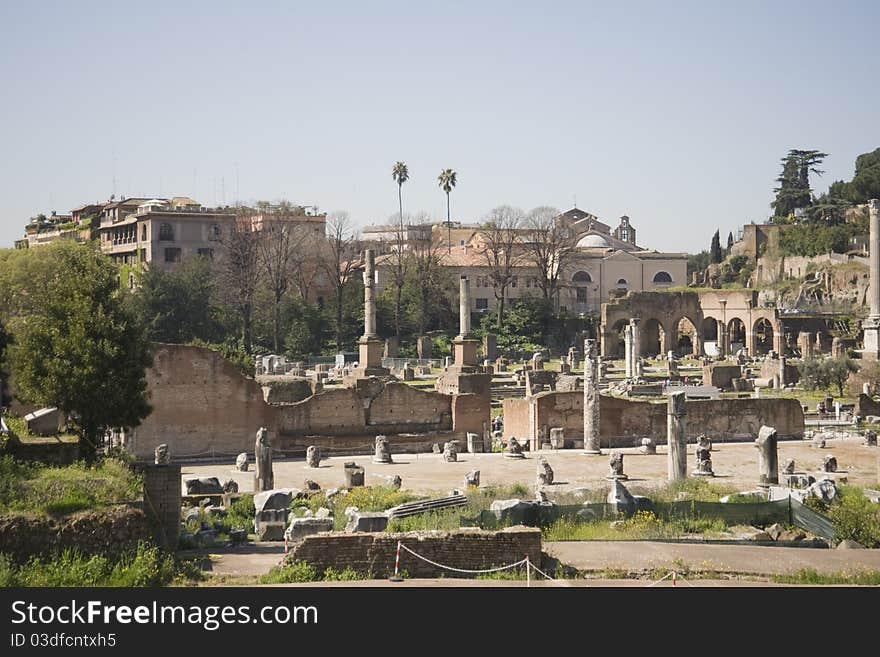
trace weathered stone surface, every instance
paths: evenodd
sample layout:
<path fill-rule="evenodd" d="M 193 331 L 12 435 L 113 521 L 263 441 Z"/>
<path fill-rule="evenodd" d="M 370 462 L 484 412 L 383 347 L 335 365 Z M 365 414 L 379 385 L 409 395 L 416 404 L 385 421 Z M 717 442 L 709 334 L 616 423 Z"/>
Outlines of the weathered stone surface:
<path fill-rule="evenodd" d="M 332 517 L 332 512 L 329 508 L 325 507 L 320 507 L 315 513 L 315 518 L 328 518 Z"/>
<path fill-rule="evenodd" d="M 274 489 L 274 476 L 272 462 L 272 448 L 268 430 L 266 427 L 260 427 L 256 434 L 255 449 L 255 461 L 254 492 L 260 492 Z"/>
<path fill-rule="evenodd" d="M 382 435 L 378 435 L 375 439 L 374 455 L 372 459 L 374 463 L 385 464 L 389 464 L 393 462 L 390 450 L 390 445 L 386 436 Z"/>
<path fill-rule="evenodd" d="M 830 502 L 837 497 L 838 492 L 837 487 L 834 481 L 829 479 L 823 479 L 811 484 L 807 490 L 807 494 L 820 500 L 826 503 Z"/>
<path fill-rule="evenodd" d="M 525 458 L 525 456 L 522 452 L 522 447 L 515 437 L 511 436 L 508 440 L 508 444 L 503 453 L 503 458 L 511 458 L 518 459 Z"/>
<path fill-rule="evenodd" d="M 686 393 L 682 391 L 670 395 L 667 402 L 667 473 L 669 482 L 687 478 L 686 426 Z"/>
<path fill-rule="evenodd" d="M 552 427 L 549 431 L 549 440 L 551 449 L 563 449 L 565 445 L 564 428 L 558 427 Z"/>
<path fill-rule="evenodd" d="M 280 541 L 284 540 L 285 526 L 285 522 L 269 521 L 261 522 L 256 529 L 258 540 L 262 542 L 271 541 Z"/>
<path fill-rule="evenodd" d="M 836 547 L 836 549 L 865 549 L 865 547 L 859 543 L 853 540 L 849 539 L 843 539 Z"/>
<path fill-rule="evenodd" d="M 813 476 L 801 473 L 796 473 L 794 474 L 785 474 L 785 483 L 787 487 L 797 489 L 806 489 L 816 481 Z"/>
<path fill-rule="evenodd" d="M 779 540 L 780 537 L 784 530 L 784 528 L 779 523 L 775 523 L 765 528 L 766 533 L 774 540 Z"/>
<path fill-rule="evenodd" d="M 309 445 L 306 451 L 306 461 L 308 466 L 314 468 L 318 468 L 320 463 L 320 454 L 318 448 L 314 445 Z"/>
<path fill-rule="evenodd" d="M 552 485 L 554 480 L 554 474 L 551 467 L 545 458 L 542 456 L 537 459 L 537 482 L 538 486 L 543 486 Z"/>
<path fill-rule="evenodd" d="M 242 472 L 247 472 L 249 468 L 249 461 L 247 452 L 242 452 L 237 456 L 235 466 L 236 470 Z"/>
<path fill-rule="evenodd" d="M 539 506 L 537 502 L 515 498 L 506 500 L 496 500 L 491 503 L 490 510 L 499 520 L 511 522 L 515 524 L 536 525 L 538 520 L 538 513 Z"/>
<path fill-rule="evenodd" d="M 641 441 L 641 446 L 640 450 L 642 454 L 649 455 L 657 455 L 656 442 L 651 438 L 643 438 Z"/>
<path fill-rule="evenodd" d="M 154 459 L 154 463 L 157 465 L 168 465 L 171 461 L 170 452 L 167 444 L 164 443 L 159 445 L 155 448 Z"/>
<path fill-rule="evenodd" d="M 333 530 L 334 522 L 331 517 L 292 517 L 284 536 L 291 541 L 296 541 L 306 536 Z"/>
<path fill-rule="evenodd" d="M 398 490 L 402 487 L 402 479 L 399 474 L 395 474 L 386 477 L 392 487 Z"/>
<path fill-rule="evenodd" d="M 239 492 L 239 487 L 238 482 L 233 479 L 228 479 L 223 484 L 223 493 L 235 493 Z"/>
<path fill-rule="evenodd" d="M 762 425 L 755 443 L 756 447 L 759 451 L 759 483 L 763 485 L 778 484 L 778 473 L 777 434 L 776 429 Z"/>
<path fill-rule="evenodd" d="M 349 520 L 344 530 L 349 533 L 356 532 L 380 532 L 386 529 L 388 521 L 388 517 L 385 513 L 379 512 L 363 512 L 357 511 L 349 515 Z"/>
<path fill-rule="evenodd" d="M 457 462 L 458 449 L 456 441 L 448 441 L 444 443 L 443 452 L 443 462 Z"/>
<path fill-rule="evenodd" d="M 211 477 L 207 478 L 193 478 L 185 480 L 186 492 L 187 495 L 215 494 L 220 494 L 224 493 L 222 485 L 217 477 Z"/>
<path fill-rule="evenodd" d="M 792 457 L 786 460 L 782 470 L 784 474 L 795 474 L 795 461 Z"/>
<path fill-rule="evenodd" d="M 712 467 L 710 448 L 705 446 L 705 442 L 698 445 L 696 452 L 696 459 L 697 468 L 692 474 L 695 476 L 714 477 L 714 473 Z"/>
<path fill-rule="evenodd" d="M 610 471 L 608 476 L 605 478 L 618 480 L 616 479 L 624 480 L 628 479 L 627 475 L 624 473 L 623 464 L 623 460 L 624 456 L 622 452 L 615 450 L 610 453 L 609 460 Z"/>
<path fill-rule="evenodd" d="M 480 483 L 480 470 L 473 470 L 465 474 L 464 479 L 464 488 L 466 489 L 471 486 L 479 487 Z"/>
<path fill-rule="evenodd" d="M 343 467 L 345 479 L 345 487 L 350 488 L 364 485 L 365 471 L 363 467 L 359 466 L 354 462 L 346 462 Z"/>
<path fill-rule="evenodd" d="M 623 513 L 630 514 L 638 510 L 649 510 L 653 507 L 653 503 L 649 498 L 642 496 L 633 496 L 624 485 L 620 479 L 613 479 L 606 501 L 609 505 L 614 505 L 619 513 Z"/>
<path fill-rule="evenodd" d="M 821 467 L 821 471 L 828 473 L 833 473 L 837 472 L 838 468 L 837 459 L 832 455 L 828 455 L 824 457 L 823 462 Z"/>
<path fill-rule="evenodd" d="M 432 446 L 432 452 L 435 454 L 441 454 L 442 450 L 439 444 L 435 442 Z"/>
<path fill-rule="evenodd" d="M 483 434 L 471 432 L 466 432 L 466 441 L 467 451 L 470 453 L 480 453 L 484 451 L 483 443 L 484 441 Z"/>
<path fill-rule="evenodd" d="M 261 492 L 254 495 L 255 516 L 259 516 L 264 510 L 275 510 L 288 509 L 292 500 L 300 495 L 302 490 L 294 488 L 282 488 Z"/>
<path fill-rule="evenodd" d="M 304 482 L 304 490 L 308 492 L 315 492 L 321 490 L 321 486 L 315 481 L 307 478 Z"/>
<path fill-rule="evenodd" d="M 871 446 L 876 447 L 878 443 L 877 442 L 877 433 L 871 430 L 865 431 L 864 440 L 864 444 L 867 446 Z"/>

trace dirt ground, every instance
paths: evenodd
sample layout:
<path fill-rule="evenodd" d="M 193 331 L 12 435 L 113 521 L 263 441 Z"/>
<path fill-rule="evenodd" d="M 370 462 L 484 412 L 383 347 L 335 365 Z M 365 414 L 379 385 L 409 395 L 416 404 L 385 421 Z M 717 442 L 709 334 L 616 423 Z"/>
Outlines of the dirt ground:
<path fill-rule="evenodd" d="M 394 454 L 394 464 L 373 464 L 370 455 L 332 457 L 321 461 L 320 468 L 309 468 L 303 459 L 275 460 L 274 465 L 275 486 L 301 488 L 305 479 L 312 479 L 324 488 L 344 487 L 343 463 L 353 460 L 365 468 L 365 484 L 381 485 L 387 476 L 400 475 L 404 488 L 420 493 L 447 493 L 454 488 L 462 488 L 465 473 L 477 468 L 481 473 L 481 486 L 520 483 L 534 486 L 538 454 L 545 456 L 554 471 L 555 484 L 548 489 L 549 496 L 579 488 L 603 488 L 608 486 L 609 460 L 607 449 L 600 455 L 586 456 L 578 450 L 545 450 L 534 453 L 526 452 L 527 458 L 520 460 L 506 459 L 500 453 L 480 454 L 461 453 L 457 463 L 446 463 L 436 454 Z M 794 458 L 797 471 L 817 475 L 823 457 L 830 454 L 837 458 L 840 477 L 846 477 L 848 483 L 870 488 L 880 487 L 880 448 L 864 446 L 855 438 L 829 440 L 825 449 L 814 448 L 810 441 L 780 441 L 778 451 L 780 469 L 787 458 Z M 716 484 L 730 484 L 740 490 L 754 489 L 758 479 L 758 452 L 753 443 L 722 443 L 713 445 L 712 460 Z M 641 455 L 636 448 L 620 450 L 625 454 L 624 469 L 629 478 L 627 486 L 644 487 L 664 485 L 667 477 L 667 457 L 665 446 L 659 446 L 657 455 Z M 238 472 L 231 461 L 218 463 L 183 465 L 182 478 L 217 476 L 220 480 L 236 479 L 242 492 L 253 491 L 253 472 Z M 694 468 L 694 445 L 688 445 L 688 469 Z"/>

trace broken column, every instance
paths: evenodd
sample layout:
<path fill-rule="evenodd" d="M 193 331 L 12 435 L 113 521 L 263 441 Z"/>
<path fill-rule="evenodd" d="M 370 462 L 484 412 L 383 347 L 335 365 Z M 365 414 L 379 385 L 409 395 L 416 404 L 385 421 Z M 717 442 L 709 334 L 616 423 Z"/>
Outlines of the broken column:
<path fill-rule="evenodd" d="M 374 297 L 375 277 L 375 261 L 373 249 L 366 249 L 364 256 L 364 270 L 363 274 L 364 294 L 364 335 L 358 340 L 359 354 L 359 365 L 345 381 L 349 385 L 355 385 L 354 381 L 372 376 L 387 376 L 389 372 L 388 368 L 383 368 L 381 363 L 384 344 L 379 338 L 376 332 L 376 309 Z"/>
<path fill-rule="evenodd" d="M 255 448 L 255 462 L 254 491 L 258 493 L 274 489 L 274 479 L 272 461 L 271 444 L 268 431 L 266 427 L 260 427 L 256 435 Z"/>
<path fill-rule="evenodd" d="M 832 359 L 837 359 L 841 358 L 846 354 L 846 350 L 844 346 L 843 341 L 839 337 L 835 337 L 832 339 L 831 350 L 831 355 Z"/>
<path fill-rule="evenodd" d="M 350 489 L 351 488 L 360 486 L 364 486 L 365 471 L 363 467 L 358 466 L 356 462 L 346 462 L 343 467 L 345 480 L 345 487 Z"/>
<path fill-rule="evenodd" d="M 813 345 L 811 332 L 801 331 L 798 335 L 798 344 L 802 359 L 805 360 L 813 358 Z"/>
<path fill-rule="evenodd" d="M 869 280 L 868 297 L 870 301 L 870 312 L 868 318 L 861 323 L 864 330 L 864 343 L 863 358 L 876 360 L 880 358 L 880 200 L 870 198 L 868 202 L 869 218 Z"/>
<path fill-rule="evenodd" d="M 623 460 L 624 456 L 622 452 L 618 450 L 614 450 L 610 454 L 609 464 L 610 472 L 606 477 L 606 479 L 619 480 L 624 480 L 628 479 L 627 475 L 624 473 L 623 464 Z"/>
<path fill-rule="evenodd" d="M 687 478 L 686 426 L 685 411 L 686 392 L 676 392 L 669 396 L 667 410 L 667 452 L 668 480 L 673 481 Z"/>
<path fill-rule="evenodd" d="M 375 463 L 384 464 L 389 464 L 393 462 L 390 450 L 389 442 L 386 436 L 382 435 L 378 435 L 375 439 L 374 454 L 372 461 Z"/>
<path fill-rule="evenodd" d="M 762 486 L 768 486 L 772 484 L 778 484 L 778 475 L 777 432 L 775 428 L 766 426 L 762 426 L 755 442 L 756 446 L 759 451 L 759 484 Z"/>
<path fill-rule="evenodd" d="M 552 469 L 545 457 L 539 456 L 537 463 L 537 480 L 536 485 L 539 487 L 553 484 L 554 474 Z"/>
<path fill-rule="evenodd" d="M 632 348 L 631 353 L 632 363 L 631 367 L 632 377 L 638 377 L 637 367 L 637 363 L 640 362 L 641 356 L 640 323 L 640 319 L 635 317 L 630 320 L 630 324 L 632 328 Z"/>
<path fill-rule="evenodd" d="M 584 454 L 600 454 L 600 401 L 596 346 L 596 341 L 592 339 L 586 339 L 584 343 L 584 394 L 583 398 L 584 428 Z"/>
<path fill-rule="evenodd" d="M 459 306 L 460 324 L 459 335 L 453 340 L 454 362 L 456 369 L 463 371 L 476 371 L 477 359 L 477 348 L 480 342 L 472 338 L 471 333 L 470 294 L 470 280 L 465 276 L 460 277 L 460 302 Z"/>
<path fill-rule="evenodd" d="M 309 445 L 306 451 L 306 461 L 308 466 L 314 468 L 319 468 L 320 457 L 318 449 L 315 445 Z"/>
<path fill-rule="evenodd" d="M 632 327 L 630 323 L 624 326 L 625 375 L 625 379 L 629 379 L 633 378 L 632 338 Z"/>

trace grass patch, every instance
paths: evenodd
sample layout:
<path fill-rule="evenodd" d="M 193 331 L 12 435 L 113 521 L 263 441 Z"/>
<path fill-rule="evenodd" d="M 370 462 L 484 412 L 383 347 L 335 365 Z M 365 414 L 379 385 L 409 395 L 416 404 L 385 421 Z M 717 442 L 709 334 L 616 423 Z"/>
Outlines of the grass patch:
<path fill-rule="evenodd" d="M 137 499 L 142 496 L 142 478 L 130 469 L 126 463 L 114 458 L 106 458 L 91 465 L 80 462 L 64 467 L 49 466 L 19 462 L 8 456 L 0 457 L 0 512 L 13 511 L 24 511 L 54 513 L 68 513 L 79 510 L 104 508 L 115 503 Z"/>
<path fill-rule="evenodd" d="M 868 499 L 860 488 L 848 485 L 843 485 L 838 488 L 838 496 L 830 503 L 823 503 L 815 498 L 808 498 L 805 503 L 816 511 L 825 515 L 833 522 L 835 530 L 835 543 L 847 539 L 855 541 L 868 548 L 880 547 L 880 506 Z"/>
<path fill-rule="evenodd" d="M 177 560 L 173 555 L 142 542 L 136 550 L 112 559 L 102 555 L 86 555 L 74 550 L 67 550 L 52 558 L 33 557 L 24 564 L 18 564 L 8 555 L 0 554 L 0 586 L 45 587 L 152 587 L 193 583 L 202 579 L 202 573 L 194 562 Z"/>
<path fill-rule="evenodd" d="M 771 576 L 773 582 L 787 584 L 816 585 L 841 585 L 880 586 L 880 571 L 873 570 L 853 571 L 840 571 L 826 574 L 820 573 L 810 567 L 790 573 L 782 574 L 775 574 Z"/>
<path fill-rule="evenodd" d="M 678 538 L 688 535 L 701 535 L 705 537 L 716 537 L 722 535 L 728 527 L 721 519 L 689 517 L 662 519 L 649 511 L 639 511 L 628 518 L 621 517 L 616 520 L 605 520 L 587 521 L 574 517 L 562 517 L 542 529 L 543 539 L 549 541 L 623 540 L 652 540 Z"/>
<path fill-rule="evenodd" d="M 273 584 L 296 583 L 316 581 L 317 575 L 313 567 L 304 561 L 295 561 L 281 566 L 277 566 L 273 568 L 259 579 L 259 584 Z"/>

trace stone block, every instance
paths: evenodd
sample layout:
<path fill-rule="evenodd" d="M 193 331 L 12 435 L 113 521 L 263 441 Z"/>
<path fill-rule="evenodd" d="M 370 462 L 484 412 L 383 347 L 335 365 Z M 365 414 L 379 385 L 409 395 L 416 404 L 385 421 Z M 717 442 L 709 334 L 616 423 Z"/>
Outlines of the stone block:
<path fill-rule="evenodd" d="M 349 533 L 356 532 L 382 532 L 387 528 L 388 520 L 388 516 L 382 512 L 363 512 L 357 511 L 350 514 L 348 522 L 346 526 L 345 531 Z"/>

